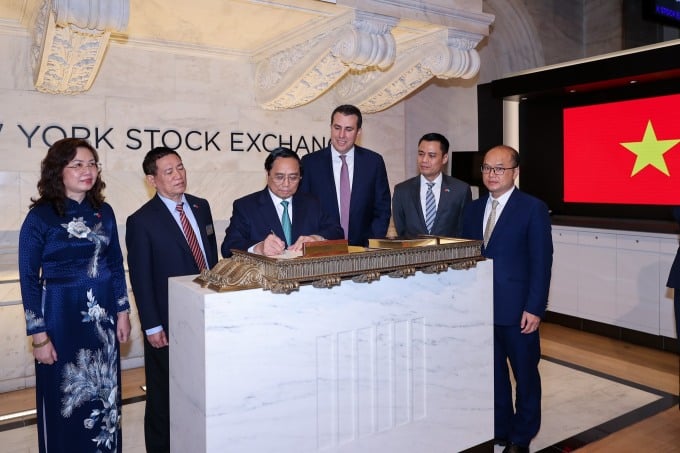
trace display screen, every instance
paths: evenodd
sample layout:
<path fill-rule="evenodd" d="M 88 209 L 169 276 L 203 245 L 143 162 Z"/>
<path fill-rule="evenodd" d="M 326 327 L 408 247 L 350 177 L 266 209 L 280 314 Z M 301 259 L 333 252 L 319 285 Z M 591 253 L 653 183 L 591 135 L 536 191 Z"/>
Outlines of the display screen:
<path fill-rule="evenodd" d="M 680 121 L 677 116 L 680 111 L 680 94 L 674 94 L 623 101 L 564 108 L 563 113 L 564 156 L 563 201 L 567 203 L 587 203 L 641 205 L 680 205 Z"/>
<path fill-rule="evenodd" d="M 662 24 L 678 26 L 680 25 L 680 1 L 676 0 L 643 0 L 642 4 L 643 12 L 643 17 L 649 20 L 664 23 Z"/>

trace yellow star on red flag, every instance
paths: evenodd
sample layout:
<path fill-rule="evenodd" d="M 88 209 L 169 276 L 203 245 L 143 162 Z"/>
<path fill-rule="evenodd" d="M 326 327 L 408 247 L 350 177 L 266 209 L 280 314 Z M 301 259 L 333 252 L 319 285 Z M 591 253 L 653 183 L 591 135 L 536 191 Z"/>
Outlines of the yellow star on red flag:
<path fill-rule="evenodd" d="M 636 142 L 627 142 L 619 143 L 637 156 L 631 175 L 631 177 L 649 165 L 653 166 L 666 175 L 670 176 L 664 157 L 664 154 L 680 142 L 680 139 L 662 140 L 657 139 L 651 120 L 649 119 L 642 141 Z"/>

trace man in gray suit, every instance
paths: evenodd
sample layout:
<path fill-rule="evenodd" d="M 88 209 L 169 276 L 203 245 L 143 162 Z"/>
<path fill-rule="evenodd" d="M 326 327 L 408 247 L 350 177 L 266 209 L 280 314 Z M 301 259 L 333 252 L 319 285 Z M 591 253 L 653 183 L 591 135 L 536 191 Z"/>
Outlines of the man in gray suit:
<path fill-rule="evenodd" d="M 441 172 L 448 161 L 449 142 L 443 135 L 436 133 L 427 133 L 419 140 L 417 161 L 420 175 L 407 180 L 396 185 L 392 202 L 394 224 L 399 237 L 414 237 L 420 235 L 435 235 L 453 237 L 460 237 L 462 229 L 462 215 L 465 205 L 472 200 L 470 186 L 464 182 Z"/>

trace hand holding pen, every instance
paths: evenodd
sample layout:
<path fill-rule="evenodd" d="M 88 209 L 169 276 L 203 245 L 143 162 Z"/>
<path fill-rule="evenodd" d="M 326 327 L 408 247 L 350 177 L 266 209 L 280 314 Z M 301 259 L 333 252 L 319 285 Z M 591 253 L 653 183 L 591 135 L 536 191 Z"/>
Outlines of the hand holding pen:
<path fill-rule="evenodd" d="M 279 255 L 283 253 L 286 248 L 285 242 L 281 239 L 271 230 L 264 240 L 257 244 L 254 249 L 254 252 L 260 254 L 267 256 Z"/>

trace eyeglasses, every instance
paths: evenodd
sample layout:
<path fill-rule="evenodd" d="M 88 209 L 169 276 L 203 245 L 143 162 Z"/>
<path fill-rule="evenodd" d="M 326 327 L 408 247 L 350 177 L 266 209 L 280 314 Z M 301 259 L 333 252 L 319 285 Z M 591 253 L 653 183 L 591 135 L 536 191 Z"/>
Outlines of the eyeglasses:
<path fill-rule="evenodd" d="M 272 176 L 272 178 L 277 184 L 282 184 L 286 179 L 289 183 L 293 184 L 299 181 L 300 180 L 300 176 L 296 174 L 285 175 L 283 174 L 276 174 Z"/>
<path fill-rule="evenodd" d="M 481 168 L 481 172 L 485 174 L 492 173 L 500 176 L 504 174 L 506 170 L 510 170 L 518 167 L 516 166 L 510 167 L 504 168 L 506 167 L 493 167 L 486 165 L 482 165 Z"/>
<path fill-rule="evenodd" d="M 98 162 L 89 161 L 91 162 L 85 162 L 76 160 L 69 163 L 70 164 L 65 167 L 80 172 L 85 169 L 90 170 L 96 169 L 97 172 L 101 172 L 102 168 L 102 163 Z"/>

